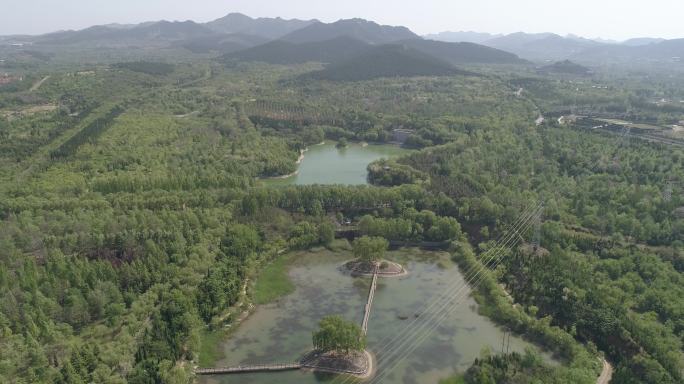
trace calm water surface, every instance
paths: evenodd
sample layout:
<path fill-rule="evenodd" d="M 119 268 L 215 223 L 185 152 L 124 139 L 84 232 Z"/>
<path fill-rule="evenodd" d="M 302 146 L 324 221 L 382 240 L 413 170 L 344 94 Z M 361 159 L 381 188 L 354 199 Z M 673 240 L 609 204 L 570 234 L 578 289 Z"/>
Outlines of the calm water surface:
<path fill-rule="evenodd" d="M 288 273 L 297 288 L 293 293 L 272 304 L 261 306 L 248 318 L 222 346 L 225 356 L 216 366 L 230 366 L 242 363 L 262 363 L 295 361 L 311 348 L 311 334 L 322 317 L 333 314 L 361 323 L 370 278 L 354 278 L 338 271 L 339 265 L 352 257 L 349 252 L 316 251 L 299 253 Z M 451 263 L 446 253 L 425 252 L 414 249 L 405 249 L 388 253 L 386 258 L 402 262 L 410 273 L 404 277 L 380 279 L 369 323 L 368 350 L 382 357 L 380 341 L 401 331 L 425 305 L 450 283 L 464 281 L 458 269 Z M 384 382 L 412 384 L 435 383 L 451 374 L 465 370 L 486 346 L 496 351 L 501 348 L 503 331 L 486 318 L 477 314 L 475 302 L 470 298 L 460 300 L 456 311 L 412 353 Z M 332 376 L 302 371 L 200 377 L 200 383 L 286 383 L 322 383 L 332 381 Z M 537 348 L 520 338 L 510 337 L 510 350 L 523 351 L 526 347 Z"/>
<path fill-rule="evenodd" d="M 335 143 L 327 142 L 325 144 L 313 145 L 305 152 L 305 156 L 299 167 L 296 175 L 283 179 L 270 179 L 265 183 L 276 185 L 287 185 L 294 184 L 298 185 L 315 184 L 346 184 L 351 185 L 366 184 L 367 168 L 368 164 L 381 158 L 390 158 L 411 152 L 394 145 L 372 145 L 363 146 L 352 142 L 347 148 L 336 148 Z"/>

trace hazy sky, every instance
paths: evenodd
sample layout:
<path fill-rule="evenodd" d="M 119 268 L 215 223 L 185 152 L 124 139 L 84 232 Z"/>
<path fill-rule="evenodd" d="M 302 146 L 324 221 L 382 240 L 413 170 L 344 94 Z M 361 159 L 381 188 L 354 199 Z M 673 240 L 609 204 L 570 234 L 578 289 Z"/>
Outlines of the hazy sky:
<path fill-rule="evenodd" d="M 260 16 L 309 19 L 314 18 L 328 22 L 342 18 L 361 17 L 385 24 L 404 25 L 421 34 L 450 30 L 470 30 L 496 33 L 525 32 L 553 32 L 561 34 L 572 33 L 587 37 L 599 37 L 617 39 L 645 36 L 673 38 L 684 37 L 684 1 L 679 0 L 420 0 L 162 0 L 0 0 L 0 35 L 15 34 L 37 34 L 63 29 L 79 29 L 96 24 L 117 23 L 133 23 L 159 19 L 208 21 L 232 12 L 241 12 L 254 17 Z"/>

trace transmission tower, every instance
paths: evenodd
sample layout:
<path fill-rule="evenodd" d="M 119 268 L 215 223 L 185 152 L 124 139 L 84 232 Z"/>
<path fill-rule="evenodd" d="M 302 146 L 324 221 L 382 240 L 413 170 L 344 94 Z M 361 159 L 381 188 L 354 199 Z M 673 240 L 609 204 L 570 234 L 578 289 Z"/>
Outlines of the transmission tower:
<path fill-rule="evenodd" d="M 673 187 L 673 183 L 672 180 L 668 180 L 663 192 L 663 200 L 666 202 L 670 202 L 672 198 Z"/>

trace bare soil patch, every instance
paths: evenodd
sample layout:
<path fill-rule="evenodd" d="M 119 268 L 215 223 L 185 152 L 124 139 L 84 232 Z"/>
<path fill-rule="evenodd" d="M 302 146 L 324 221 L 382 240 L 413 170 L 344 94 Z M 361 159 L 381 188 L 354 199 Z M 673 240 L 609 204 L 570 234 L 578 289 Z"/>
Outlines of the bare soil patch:
<path fill-rule="evenodd" d="M 374 370 L 373 357 L 368 351 L 355 351 L 348 353 L 338 353 L 332 352 L 312 351 L 305 355 L 301 360 L 302 366 L 316 371 L 323 372 L 354 375 L 360 378 L 367 378 L 371 376 Z"/>

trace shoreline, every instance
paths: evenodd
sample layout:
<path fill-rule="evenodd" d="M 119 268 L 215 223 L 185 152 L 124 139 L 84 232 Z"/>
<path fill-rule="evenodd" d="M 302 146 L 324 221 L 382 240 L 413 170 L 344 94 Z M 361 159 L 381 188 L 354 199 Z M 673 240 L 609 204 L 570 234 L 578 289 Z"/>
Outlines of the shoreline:
<path fill-rule="evenodd" d="M 375 355 L 367 349 L 364 349 L 363 353 L 365 364 L 363 371 L 358 371 L 344 370 L 322 366 L 313 366 L 304 364 L 300 369 L 312 372 L 318 372 L 334 374 L 339 376 L 343 375 L 352 377 L 363 380 L 367 380 L 375 375 L 377 369 L 376 366 Z"/>
<path fill-rule="evenodd" d="M 286 179 L 295 176 L 299 173 L 299 169 L 298 169 L 293 172 L 288 174 L 282 175 L 277 176 L 257 177 L 257 180 L 273 180 Z M 296 165 L 300 165 L 302 161 L 303 161 L 305 157 L 305 153 L 310 149 L 308 147 L 304 149 L 300 149 L 300 154 L 298 158 L 295 162 Z M 325 143 L 326 142 L 321 143 L 315 145 L 321 145 Z"/>
<path fill-rule="evenodd" d="M 383 278 L 389 278 L 400 277 L 408 275 L 408 272 L 404 266 L 398 263 L 392 261 L 386 260 L 382 260 L 401 269 L 399 272 L 378 272 L 378 277 Z M 352 269 L 350 269 L 348 265 L 353 262 L 358 261 L 355 259 L 354 259 L 343 262 L 339 267 L 342 271 L 348 273 L 354 277 L 372 277 L 374 273 L 370 272 L 356 272 Z"/>
<path fill-rule="evenodd" d="M 222 341 L 221 341 L 215 346 L 217 348 L 235 332 L 239 326 L 251 316 L 257 309 L 257 305 L 250 301 L 246 300 L 247 296 L 247 286 L 251 280 L 248 277 L 243 284 L 241 292 L 241 298 L 238 302 L 227 308 L 226 312 L 217 319 L 222 324 L 229 316 L 236 315 L 233 321 L 229 323 L 225 323 L 221 326 L 212 330 L 211 328 L 207 326 L 203 327 L 202 332 L 206 332 L 217 333 Z M 225 352 L 221 350 L 218 352 L 217 361 L 224 359 L 226 357 Z M 194 364 L 195 368 L 203 368 L 199 363 L 199 358 Z M 197 380 L 193 380 L 193 383 L 197 383 Z M 247 307 L 243 309 L 243 305 Z"/>
<path fill-rule="evenodd" d="M 258 176 L 254 178 L 257 180 L 281 180 L 290 178 L 299 174 L 299 168 L 293 172 L 288 174 L 275 176 Z M 353 143 L 358 145 L 362 148 L 375 145 L 388 145 L 395 146 L 401 148 L 401 145 L 392 142 L 382 143 L 370 143 L 364 141 L 354 142 Z M 294 163 L 298 166 L 301 164 L 305 157 L 305 152 L 309 151 L 309 147 L 300 150 L 300 154 L 298 158 Z M 311 146 L 317 146 L 326 145 L 327 143 L 325 140 L 321 142 L 316 144 L 312 144 Z M 334 141 L 331 142 L 334 143 Z"/>
<path fill-rule="evenodd" d="M 364 353 L 367 359 L 368 364 L 366 370 L 367 371 L 363 374 L 357 375 L 352 375 L 360 379 L 365 380 L 366 380 L 374 376 L 375 376 L 376 370 L 375 357 L 370 351 L 364 349 Z"/>

